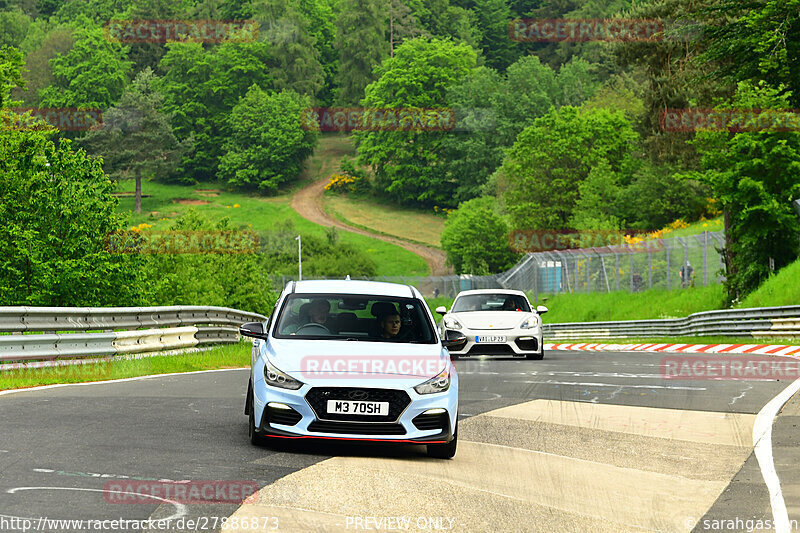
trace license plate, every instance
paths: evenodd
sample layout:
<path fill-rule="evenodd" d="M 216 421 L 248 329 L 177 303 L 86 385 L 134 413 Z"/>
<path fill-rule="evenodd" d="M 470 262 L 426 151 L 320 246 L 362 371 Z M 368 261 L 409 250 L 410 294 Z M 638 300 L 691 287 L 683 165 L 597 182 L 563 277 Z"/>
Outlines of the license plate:
<path fill-rule="evenodd" d="M 327 400 L 327 412 L 330 414 L 347 414 L 385 416 L 389 414 L 389 402 L 350 401 L 338 400 Z"/>
<path fill-rule="evenodd" d="M 476 343 L 506 343 L 506 336 L 476 336 Z"/>

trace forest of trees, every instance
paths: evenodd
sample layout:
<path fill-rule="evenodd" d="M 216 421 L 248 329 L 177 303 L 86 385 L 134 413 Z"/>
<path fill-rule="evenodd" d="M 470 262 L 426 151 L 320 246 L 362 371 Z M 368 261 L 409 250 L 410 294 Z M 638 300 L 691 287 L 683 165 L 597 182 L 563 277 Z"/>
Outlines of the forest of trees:
<path fill-rule="evenodd" d="M 342 171 L 356 178 L 354 191 L 412 207 L 452 209 L 442 243 L 458 272 L 487 273 L 502 270 L 514 262 L 515 255 L 499 251 L 511 229 L 657 229 L 678 218 L 688 221 L 725 214 L 728 291 L 731 301 L 754 289 L 770 272 L 770 259 L 778 269 L 797 258 L 800 227 L 790 202 L 800 196 L 800 133 L 795 129 L 668 131 L 661 120 L 665 110 L 691 108 L 788 109 L 800 107 L 800 0 L 738 2 L 727 0 L 227 0 L 0 0 L 0 94 L 5 120 L 20 107 L 98 108 L 106 116 L 102 128 L 89 132 L 3 132 L 4 195 L 15 168 L 23 196 L 34 146 L 79 167 L 88 187 L 104 187 L 100 173 L 119 179 L 150 179 L 183 183 L 218 182 L 257 194 L 273 194 L 297 178 L 320 133 L 303 126 L 300 114 L 311 106 L 359 106 L 373 108 L 445 108 L 454 110 L 458 127 L 442 131 L 359 131 L 353 134 L 358 158 L 342 162 Z M 518 42 L 509 37 L 509 23 L 515 19 L 596 19 L 605 17 L 670 21 L 658 37 L 644 42 Z M 255 39 L 221 41 L 121 42 L 108 36 L 108 21 L 143 20 L 255 20 L 260 30 Z M 484 235 L 484 250 L 465 250 L 460 234 Z M 6 196 L 0 209 L 14 209 Z M 24 272 L 23 264 L 3 268 Z"/>

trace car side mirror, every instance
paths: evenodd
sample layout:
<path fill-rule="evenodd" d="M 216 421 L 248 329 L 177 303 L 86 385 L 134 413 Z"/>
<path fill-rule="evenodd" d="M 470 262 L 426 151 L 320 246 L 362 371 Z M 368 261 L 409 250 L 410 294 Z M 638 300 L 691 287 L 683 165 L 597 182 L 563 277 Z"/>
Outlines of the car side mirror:
<path fill-rule="evenodd" d="M 440 315 L 445 315 L 447 312 L 447 310 L 445 306 L 440 306 L 435 309 L 435 312 Z"/>
<path fill-rule="evenodd" d="M 442 340 L 442 344 L 444 347 L 449 349 L 452 348 L 457 351 L 462 349 L 465 345 L 467 341 L 467 337 L 462 333 L 450 330 L 446 330 L 444 338 Z"/>
<path fill-rule="evenodd" d="M 537 306 L 536 310 L 539 315 L 546 313 L 550 310 L 545 306 L 539 305 L 541 306 Z"/>
<path fill-rule="evenodd" d="M 264 330 L 262 322 L 253 322 L 251 323 L 245 323 L 239 327 L 239 331 L 240 335 L 253 338 L 266 340 L 267 336 Z"/>

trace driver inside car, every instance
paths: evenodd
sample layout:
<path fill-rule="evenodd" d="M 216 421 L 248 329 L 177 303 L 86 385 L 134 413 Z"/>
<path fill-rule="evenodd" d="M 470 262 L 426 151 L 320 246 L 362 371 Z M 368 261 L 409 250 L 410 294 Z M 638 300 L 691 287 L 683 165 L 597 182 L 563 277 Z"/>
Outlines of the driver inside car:
<path fill-rule="evenodd" d="M 328 327 L 330 330 L 330 325 L 328 323 L 330 308 L 330 303 L 326 300 L 319 299 L 311 301 L 308 313 L 310 323 L 316 323 Z"/>

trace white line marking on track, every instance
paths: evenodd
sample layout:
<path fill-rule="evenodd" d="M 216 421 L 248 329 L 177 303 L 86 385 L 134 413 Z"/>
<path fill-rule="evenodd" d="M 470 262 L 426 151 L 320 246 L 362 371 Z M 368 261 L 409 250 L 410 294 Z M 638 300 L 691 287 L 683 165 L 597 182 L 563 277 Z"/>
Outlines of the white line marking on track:
<path fill-rule="evenodd" d="M 758 462 L 766 485 L 769 492 L 774 524 L 776 533 L 790 533 L 790 523 L 778 476 L 774 465 L 772 445 L 772 428 L 774 419 L 783 406 L 800 388 L 800 379 L 796 380 L 777 395 L 760 410 L 755 421 L 753 431 L 753 444 Z"/>
<path fill-rule="evenodd" d="M 141 376 L 111 380 L 88 382 L 57 384 L 17 389 L 0 390 L 0 396 L 11 394 L 35 391 L 47 389 L 74 386 L 82 386 L 102 384 L 118 383 L 143 380 L 161 377 L 186 375 L 204 373 L 235 371 L 250 368 L 248 367 L 242 367 L 240 368 L 234 368 L 207 370 L 161 374 Z"/>
<path fill-rule="evenodd" d="M 504 380 L 504 382 L 509 383 L 545 384 L 583 386 L 606 387 L 640 388 L 647 389 L 661 389 L 684 390 L 708 390 L 703 387 L 664 386 L 658 385 L 626 385 L 588 382 L 570 382 L 549 380 L 545 381 L 541 381 L 525 380 L 521 381 L 513 380 Z"/>
<path fill-rule="evenodd" d="M 82 488 L 72 487 L 58 487 L 39 486 L 35 487 L 18 487 L 6 490 L 7 494 L 15 494 L 20 491 L 45 490 L 58 490 L 107 493 L 117 495 L 128 495 L 151 498 L 157 500 L 173 505 L 176 510 L 175 514 L 159 520 L 170 521 L 179 519 L 187 514 L 187 509 L 185 505 L 180 503 L 157 496 L 144 493 L 136 493 L 116 491 L 112 491 L 101 489 Z"/>

